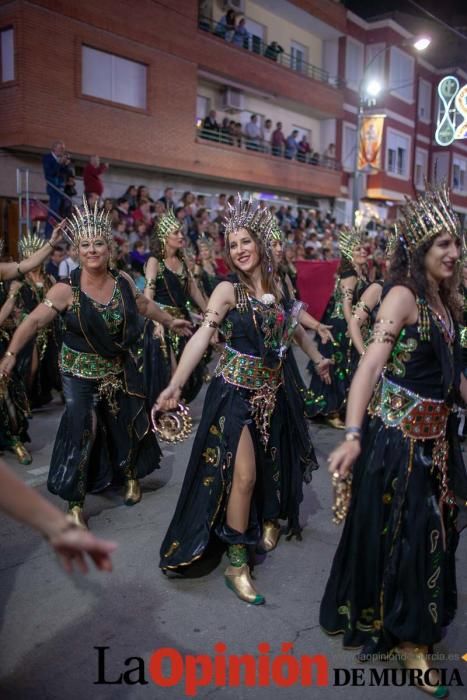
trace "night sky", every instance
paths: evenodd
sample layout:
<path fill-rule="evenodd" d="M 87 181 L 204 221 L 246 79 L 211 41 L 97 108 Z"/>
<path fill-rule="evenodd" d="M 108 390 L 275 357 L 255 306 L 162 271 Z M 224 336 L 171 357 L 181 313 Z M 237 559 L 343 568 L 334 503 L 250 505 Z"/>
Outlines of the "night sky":
<path fill-rule="evenodd" d="M 407 12 L 416 16 L 420 12 L 406 0 L 345 0 L 344 5 L 360 16 L 367 18 L 394 11 L 400 11 Z M 418 0 L 418 4 L 446 22 L 455 26 L 462 26 L 460 20 L 465 19 L 464 28 L 467 24 L 467 4 L 465 0 L 444 0 L 441 2 L 438 0 Z"/>

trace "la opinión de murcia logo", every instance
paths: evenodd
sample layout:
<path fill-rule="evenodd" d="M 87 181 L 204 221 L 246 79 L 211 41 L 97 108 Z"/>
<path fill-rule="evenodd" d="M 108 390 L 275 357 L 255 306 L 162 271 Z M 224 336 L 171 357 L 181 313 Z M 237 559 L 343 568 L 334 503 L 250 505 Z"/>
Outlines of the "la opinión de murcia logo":
<path fill-rule="evenodd" d="M 213 647 L 213 655 L 204 654 L 194 655 L 180 653 L 176 648 L 164 647 L 155 650 L 150 656 L 147 670 L 144 659 L 136 655 L 125 659 L 120 670 L 115 672 L 115 662 L 111 657 L 110 646 L 95 646 L 97 653 L 97 685 L 147 685 L 150 681 L 161 688 L 183 687 L 184 694 L 188 697 L 196 697 L 199 688 L 210 686 L 217 687 L 245 687 L 250 688 L 273 687 L 284 688 L 294 686 L 300 687 L 357 686 L 416 686 L 422 684 L 435 688 L 439 685 L 450 686 L 464 686 L 459 669 L 430 669 L 424 673 L 421 669 L 369 668 L 330 668 L 327 656 L 322 654 L 294 656 L 292 642 L 281 643 L 281 653 L 272 655 L 270 643 L 262 642 L 257 645 L 257 655 L 249 654 L 237 655 L 229 653 L 226 643 L 218 642 Z M 112 671 L 107 667 L 112 662 Z"/>

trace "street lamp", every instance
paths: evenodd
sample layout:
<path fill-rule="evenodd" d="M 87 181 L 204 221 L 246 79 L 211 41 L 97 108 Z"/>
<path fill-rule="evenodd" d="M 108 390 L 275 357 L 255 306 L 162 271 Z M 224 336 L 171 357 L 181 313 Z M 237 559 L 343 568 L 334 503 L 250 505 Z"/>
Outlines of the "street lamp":
<path fill-rule="evenodd" d="M 373 79 L 366 83 L 369 70 L 377 58 L 384 54 L 394 46 L 410 46 L 419 52 L 426 50 L 431 43 L 431 38 L 427 36 L 423 35 L 404 42 L 398 45 L 392 44 L 388 44 L 375 54 L 365 67 L 363 73 L 359 86 L 359 106 L 357 124 L 357 138 L 355 152 L 353 185 L 352 198 L 352 223 L 356 224 L 356 215 L 359 206 L 360 190 L 360 177 L 361 173 L 358 169 L 360 135 L 364 113 L 364 106 L 368 99 L 374 104 L 377 96 L 381 93 L 383 86 L 380 81 Z"/>

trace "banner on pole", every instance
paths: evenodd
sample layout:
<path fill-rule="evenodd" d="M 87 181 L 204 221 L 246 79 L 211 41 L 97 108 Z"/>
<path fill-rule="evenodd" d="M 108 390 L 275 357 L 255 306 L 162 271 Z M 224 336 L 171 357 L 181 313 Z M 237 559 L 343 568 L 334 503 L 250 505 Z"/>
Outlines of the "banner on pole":
<path fill-rule="evenodd" d="M 382 160 L 381 156 L 382 150 L 382 139 L 385 115 L 366 115 L 361 117 L 360 124 L 358 163 L 358 171 L 371 172 L 380 170 L 382 166 Z"/>

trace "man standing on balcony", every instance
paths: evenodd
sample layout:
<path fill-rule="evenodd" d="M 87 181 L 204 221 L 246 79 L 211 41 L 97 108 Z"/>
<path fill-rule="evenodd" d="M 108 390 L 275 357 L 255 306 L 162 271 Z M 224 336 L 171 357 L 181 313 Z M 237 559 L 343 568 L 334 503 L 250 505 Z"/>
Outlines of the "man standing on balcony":
<path fill-rule="evenodd" d="M 216 119 L 216 110 L 210 110 L 208 115 L 203 119 L 201 134 L 202 138 L 218 141 L 219 139 L 219 125 Z"/>
<path fill-rule="evenodd" d="M 61 212 L 64 193 L 65 178 L 69 170 L 70 158 L 65 152 L 65 143 L 60 140 L 53 143 L 52 147 L 50 152 L 44 155 L 42 161 L 44 174 L 46 182 L 46 190 L 49 197 L 49 213 L 46 224 L 45 231 L 45 238 L 50 238 L 53 228 L 50 218 L 58 220 L 61 218 Z"/>
<path fill-rule="evenodd" d="M 247 138 L 246 145 L 247 149 L 252 150 L 260 150 L 262 137 L 261 129 L 258 123 L 258 118 L 256 114 L 252 114 L 250 118 L 250 122 L 246 125 L 245 129 L 245 133 Z"/>
<path fill-rule="evenodd" d="M 297 139 L 299 133 L 298 130 L 293 130 L 291 134 L 287 137 L 286 141 L 285 150 L 285 157 L 289 159 L 295 159 L 297 155 L 298 148 L 298 144 Z"/>
<path fill-rule="evenodd" d="M 282 124 L 283 123 L 279 122 L 276 124 L 276 128 L 272 135 L 271 143 L 272 147 L 272 155 L 279 156 L 283 154 L 283 149 L 285 145 L 285 139 L 284 135 L 282 131 Z"/>

